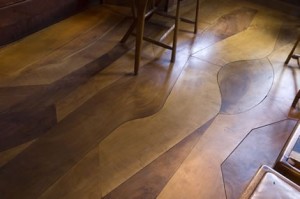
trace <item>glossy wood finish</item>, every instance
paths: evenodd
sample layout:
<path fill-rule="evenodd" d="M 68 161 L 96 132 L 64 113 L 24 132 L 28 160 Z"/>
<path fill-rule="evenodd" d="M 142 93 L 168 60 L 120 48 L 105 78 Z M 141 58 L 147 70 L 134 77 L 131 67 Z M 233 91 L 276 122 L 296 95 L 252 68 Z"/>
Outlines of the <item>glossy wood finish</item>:
<path fill-rule="evenodd" d="M 262 165 L 267 165 L 273 167 L 280 152 L 291 133 L 296 124 L 296 120 L 286 120 L 278 123 L 271 124 L 267 126 L 256 129 L 250 132 L 247 136 L 224 162 L 222 165 L 223 176 L 225 185 L 226 195 L 228 199 L 239 199 L 243 191 L 247 186 L 259 167 Z"/>
<path fill-rule="evenodd" d="M 136 42 L 135 55 L 134 74 L 137 75 L 139 70 L 140 64 L 142 45 L 142 41 L 145 40 L 149 42 L 153 43 L 161 47 L 163 47 L 172 51 L 170 62 L 175 62 L 177 50 L 178 31 L 179 27 L 179 22 L 181 21 L 191 23 L 194 25 L 194 34 L 196 34 L 198 30 L 198 23 L 199 13 L 198 15 L 199 7 L 199 0 L 196 0 L 195 16 L 193 21 L 185 19 L 186 18 L 181 18 L 180 13 L 181 1 L 177 0 L 176 7 L 175 15 L 168 18 L 174 18 L 174 24 L 171 28 L 167 30 L 164 36 L 165 37 L 173 31 L 173 36 L 172 45 L 168 45 L 162 42 L 163 38 L 158 41 L 148 37 L 144 36 L 144 30 L 146 17 L 147 13 L 155 12 L 156 7 L 151 9 L 150 11 L 146 12 L 148 6 L 148 0 L 142 1 L 133 1 L 132 6 L 133 10 L 132 10 L 134 21 L 125 35 L 121 41 L 123 43 L 125 43 L 130 35 L 135 28 L 136 30 L 136 37 L 135 35 Z M 150 14 L 150 16 L 152 15 L 154 14 Z"/>
<path fill-rule="evenodd" d="M 156 198 L 167 183 L 177 170 L 181 164 L 190 152 L 200 137 L 209 127 L 213 121 L 213 120 L 209 121 L 204 125 L 188 136 L 173 147 L 168 151 L 149 164 L 149 165 L 142 169 L 128 180 L 122 184 L 116 189 L 105 196 L 104 199 L 113 198 L 149 198 Z"/>
<path fill-rule="evenodd" d="M 0 15 L 0 45 L 8 44 L 24 37 L 29 34 L 37 31 L 52 24 L 61 20 L 83 9 L 87 5 L 88 1 L 76 0 L 54 1 L 56 0 L 44 0 L 43 2 L 35 0 L 0 0 L 0 7 L 1 10 Z"/>
<path fill-rule="evenodd" d="M 244 61 L 239 61 L 228 64 L 223 67 L 219 72 L 218 77 L 218 81 L 220 86 L 220 90 L 222 95 L 222 102 L 221 113 L 226 114 L 237 114 L 248 110 L 259 104 L 265 98 L 271 87 L 273 82 L 273 71 L 272 66 L 267 59 L 260 59 L 262 60 Z M 241 78 L 243 82 L 241 85 Z"/>
<path fill-rule="evenodd" d="M 136 40 L 135 53 L 135 57 L 134 72 L 137 76 L 140 65 L 141 54 L 142 48 L 142 43 L 143 39 L 145 22 L 145 18 L 146 8 L 148 0 L 145 0 L 141 1 L 135 1 L 135 3 L 137 10 L 137 20 Z"/>
<path fill-rule="evenodd" d="M 197 35 L 190 34 L 193 30 L 192 26 L 185 25 L 178 35 L 178 58 L 174 64 L 169 62 L 170 52 L 144 42 L 142 48 L 140 72 L 138 76 L 132 76 L 132 68 L 134 64 L 134 44 L 132 39 L 125 46 L 118 43 L 131 22 L 128 9 L 103 5 L 95 7 L 28 37 L 12 45 L 0 48 L 1 69 L 0 92 L 1 96 L 0 105 L 2 118 L 1 137 L 11 137 L 10 142 L 3 142 L 3 150 L 0 154 L 0 198 L 114 198 L 135 196 L 139 198 L 209 198 L 224 199 L 226 195 L 223 177 L 229 170 L 221 170 L 221 165 L 252 130 L 260 128 L 263 135 L 272 143 L 282 142 L 281 138 L 274 137 L 269 128 L 261 128 L 287 119 L 292 101 L 299 88 L 298 77 L 300 71 L 292 61 L 289 67 L 284 67 L 284 62 L 298 35 L 293 30 L 300 20 L 249 2 L 230 0 L 201 1 L 199 29 Z M 244 88 L 246 100 L 236 106 L 232 102 L 241 96 L 229 89 L 221 90 L 222 84 L 235 88 Z M 196 1 L 182 1 L 182 16 L 191 18 Z M 156 37 L 164 32 L 154 24 L 148 24 L 145 34 Z M 198 48 L 199 44 L 211 35 L 212 38 L 223 32 L 227 34 L 203 48 Z M 223 96 L 234 96 L 230 100 L 230 114 L 224 114 L 220 111 L 224 101 Z M 232 68 L 240 68 L 236 81 L 239 85 L 226 83 L 231 82 Z M 252 87 L 257 84 L 261 85 L 258 95 Z M 262 81 L 264 77 L 271 77 L 272 83 L 270 87 L 270 80 Z M 239 183 L 236 179 L 231 181 L 228 177 L 227 183 Z M 274 74 L 269 76 L 271 68 Z M 166 38 L 169 43 L 172 38 Z M 259 72 L 264 71 L 265 76 Z"/>
<path fill-rule="evenodd" d="M 157 113 L 149 117 L 138 120 L 131 121 L 120 127 L 113 132 L 104 140 L 100 144 L 100 155 L 101 167 L 103 179 L 106 183 L 102 186 L 103 194 L 108 193 L 125 180 L 132 175 L 155 159 L 160 155 L 164 153 L 181 140 L 203 125 L 217 114 L 220 108 L 221 101 L 216 76 L 219 67 L 206 63 L 194 58 L 190 60 L 188 65 L 182 73 L 177 81 L 181 84 L 176 84 L 162 109 Z M 198 84 L 199 78 L 207 84 Z M 127 165 L 131 165 L 128 169 L 124 170 Z M 172 124 L 168 128 L 164 124 Z M 177 106 L 178 102 L 182 106 Z M 205 112 L 208 114 L 200 114 Z M 139 142 L 135 142 L 138 138 Z M 161 141 L 157 142 L 158 138 Z"/>

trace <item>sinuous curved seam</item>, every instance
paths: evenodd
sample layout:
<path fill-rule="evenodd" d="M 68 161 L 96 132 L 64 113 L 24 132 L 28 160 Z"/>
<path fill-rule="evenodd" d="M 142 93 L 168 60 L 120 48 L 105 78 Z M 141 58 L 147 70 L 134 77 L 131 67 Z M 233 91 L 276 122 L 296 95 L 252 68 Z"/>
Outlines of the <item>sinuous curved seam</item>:
<path fill-rule="evenodd" d="M 222 98 L 222 102 L 221 113 L 226 114 L 236 114 L 244 112 L 254 107 L 260 103 L 266 97 L 270 90 L 273 83 L 274 75 L 273 71 L 273 67 L 267 59 L 260 60 L 242 61 L 233 62 L 222 67 L 218 74 L 218 80 L 220 87 Z"/>

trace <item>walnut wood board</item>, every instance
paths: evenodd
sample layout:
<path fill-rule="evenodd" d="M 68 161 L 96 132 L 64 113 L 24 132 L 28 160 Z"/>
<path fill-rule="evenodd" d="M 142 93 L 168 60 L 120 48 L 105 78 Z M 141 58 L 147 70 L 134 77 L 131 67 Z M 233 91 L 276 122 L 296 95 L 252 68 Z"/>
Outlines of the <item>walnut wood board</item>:
<path fill-rule="evenodd" d="M 0 8 L 1 8 L 12 5 L 26 1 L 27 0 L 0 0 Z"/>
<path fill-rule="evenodd" d="M 211 198 L 222 199 L 227 198 L 221 165 L 240 144 L 252 130 L 283 121 L 287 121 L 290 105 L 299 88 L 298 77 L 300 71 L 294 61 L 284 67 L 284 61 L 298 35 L 294 33 L 294 28 L 300 20 L 249 2 L 228 0 L 201 1 L 199 31 L 197 35 L 190 34 L 190 25 L 183 25 L 179 35 L 178 57 L 174 64 L 170 63 L 170 52 L 148 43 L 144 42 L 140 72 L 139 76 L 133 76 L 134 51 L 132 38 L 124 45 L 117 44 L 132 21 L 127 17 L 128 9 L 105 6 L 95 6 L 79 14 L 23 39 L 23 40 L 1 48 L 0 52 L 1 62 L 6 64 L 0 66 L 2 77 L 0 81 L 1 148 L 0 157 L 0 198 L 130 198 L 134 196 L 142 198 Z M 222 34 L 226 33 L 226 37 L 218 37 L 217 41 L 196 53 L 192 50 L 207 38 Z M 162 34 L 162 29 L 154 24 L 147 24 L 146 33 L 154 38 Z M 195 0 L 183 2 L 183 16 L 192 17 Z M 241 88 L 245 90 L 245 100 L 238 104 L 235 100 L 241 96 L 234 91 Z M 236 68 L 240 69 L 236 83 L 230 79 Z M 60 32 L 66 29 L 72 30 L 66 35 L 53 37 L 54 33 Z M 224 94 L 224 85 L 230 85 L 225 88 L 228 98 Z M 52 38 L 56 39 L 54 43 L 49 42 Z"/>
<path fill-rule="evenodd" d="M 222 171 L 225 185 L 226 195 L 228 199 L 238 199 L 254 175 L 261 165 L 267 165 L 273 167 L 278 156 L 280 152 L 291 133 L 297 122 L 298 121 L 292 120 L 285 120 L 280 122 L 268 125 L 267 126 L 252 130 L 247 136 L 224 162 L 222 165 Z"/>
<path fill-rule="evenodd" d="M 240 61 L 234 62 L 226 65 L 219 71 L 218 76 L 218 80 L 222 97 L 222 102 L 221 113 L 226 114 L 237 114 L 248 110 L 252 108 L 262 102 L 269 92 L 271 88 L 273 81 L 274 76 L 272 66 L 267 59 L 260 59 L 262 60 Z"/>

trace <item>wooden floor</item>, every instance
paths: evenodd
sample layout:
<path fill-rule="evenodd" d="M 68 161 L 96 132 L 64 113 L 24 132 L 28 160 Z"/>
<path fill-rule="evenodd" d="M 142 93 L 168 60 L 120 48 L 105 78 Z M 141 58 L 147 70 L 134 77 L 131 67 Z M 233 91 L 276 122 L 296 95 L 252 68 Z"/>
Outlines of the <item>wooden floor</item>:
<path fill-rule="evenodd" d="M 0 199 L 36 198 L 47 199 L 69 198 L 140 199 L 156 198 L 185 199 L 234 199 L 238 197 L 261 164 L 273 165 L 283 145 L 297 122 L 297 114 L 291 119 L 290 106 L 300 86 L 300 71 L 294 59 L 285 67 L 284 62 L 298 35 L 295 27 L 300 26 L 300 20 L 250 1 L 225 0 L 201 0 L 199 30 L 197 35 L 192 34 L 193 26 L 182 24 L 179 36 L 178 55 L 175 64 L 170 63 L 170 52 L 145 42 L 142 55 L 142 65 L 138 76 L 133 75 L 134 54 L 133 39 L 122 45 L 118 43 L 131 23 L 128 9 L 103 5 L 98 5 L 9 45 L 0 47 Z M 156 18 L 146 26 L 146 34 L 154 38 L 163 34 L 164 27 L 156 23 L 160 18 Z M 194 1 L 188 0 L 182 8 L 182 16 L 193 17 Z"/>

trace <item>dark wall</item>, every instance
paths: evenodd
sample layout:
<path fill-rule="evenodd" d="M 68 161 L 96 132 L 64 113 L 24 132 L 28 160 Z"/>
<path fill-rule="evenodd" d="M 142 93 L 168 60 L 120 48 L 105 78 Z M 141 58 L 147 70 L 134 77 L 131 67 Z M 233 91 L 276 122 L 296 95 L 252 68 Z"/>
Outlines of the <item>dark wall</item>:
<path fill-rule="evenodd" d="M 23 37 L 29 34 L 39 30 L 54 23 L 67 17 L 77 12 L 82 9 L 88 4 L 88 0 L 0 0 L 0 45 L 7 44 Z"/>
<path fill-rule="evenodd" d="M 131 5 L 131 1 L 133 0 L 103 0 L 103 3 L 106 4 L 120 5 L 123 6 L 130 6 Z"/>

